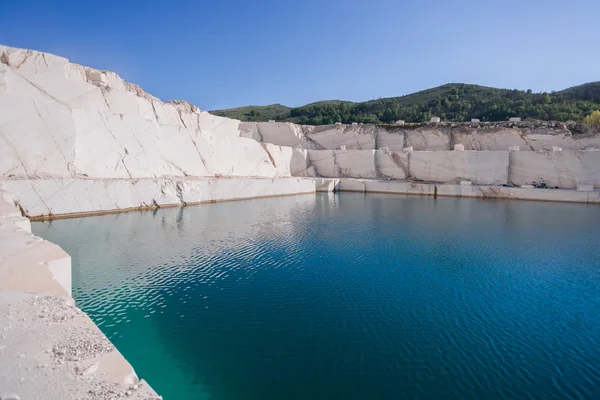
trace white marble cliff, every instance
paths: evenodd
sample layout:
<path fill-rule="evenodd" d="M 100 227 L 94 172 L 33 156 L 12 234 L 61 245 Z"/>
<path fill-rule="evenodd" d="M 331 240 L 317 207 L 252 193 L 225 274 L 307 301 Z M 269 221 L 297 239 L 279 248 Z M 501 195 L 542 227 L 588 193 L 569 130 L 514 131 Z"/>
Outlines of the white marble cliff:
<path fill-rule="evenodd" d="M 70 63 L 64 58 L 44 53 L 0 46 L 0 187 L 7 201 L 18 203 L 26 215 L 33 216 L 79 213 L 160 205 L 165 205 L 314 191 L 314 183 L 291 178 L 291 149 L 258 142 L 252 139 L 239 137 L 239 121 L 214 116 L 182 101 L 162 102 L 134 85 L 123 81 L 118 75 Z M 229 181 L 203 178 L 238 178 Z M 269 178 L 258 183 L 253 178 Z"/>
<path fill-rule="evenodd" d="M 544 178 L 550 186 L 569 189 L 584 185 L 598 188 L 600 135 L 595 133 L 576 134 L 573 124 L 550 122 L 439 124 L 411 124 L 387 126 L 361 125 L 304 126 L 287 123 L 252 123 L 214 116 L 184 101 L 161 101 L 113 73 L 71 63 L 67 59 L 46 53 L 0 46 L 0 190 L 5 200 L 19 206 L 26 216 L 39 217 L 197 203 L 201 202 L 309 192 L 316 191 L 314 178 L 397 180 L 451 184 L 466 180 L 475 185 L 525 185 Z"/>

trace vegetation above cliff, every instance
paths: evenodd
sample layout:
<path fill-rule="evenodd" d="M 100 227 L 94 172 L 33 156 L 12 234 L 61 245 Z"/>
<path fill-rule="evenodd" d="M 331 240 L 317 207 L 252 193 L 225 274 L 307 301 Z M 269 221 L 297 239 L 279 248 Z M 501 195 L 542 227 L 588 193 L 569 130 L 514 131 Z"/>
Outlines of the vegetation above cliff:
<path fill-rule="evenodd" d="M 290 108 L 279 104 L 267 106 L 250 106 L 224 110 L 211 111 L 213 114 L 248 121 L 264 121 L 273 120 L 315 125 L 358 122 L 367 123 L 391 123 L 397 120 L 404 120 L 408 122 L 426 122 L 433 116 L 439 116 L 444 121 L 463 122 L 475 118 L 485 121 L 504 121 L 511 117 L 520 117 L 524 119 L 532 119 L 565 121 L 570 120 L 581 121 L 595 110 L 600 110 L 600 82 L 594 82 L 551 93 L 534 93 L 530 90 L 525 91 L 502 89 L 466 84 L 448 84 L 400 97 L 384 98 L 365 102 L 325 101 L 310 104 L 296 108 Z"/>

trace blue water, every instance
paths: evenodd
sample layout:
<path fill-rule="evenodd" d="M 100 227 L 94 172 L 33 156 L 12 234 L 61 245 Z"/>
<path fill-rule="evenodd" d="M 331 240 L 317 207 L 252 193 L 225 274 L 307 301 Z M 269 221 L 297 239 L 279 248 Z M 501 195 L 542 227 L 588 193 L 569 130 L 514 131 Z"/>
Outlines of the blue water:
<path fill-rule="evenodd" d="M 600 207 L 587 205 L 342 193 L 263 199 L 35 223 L 33 232 L 59 244 L 73 256 L 74 297 L 137 370 L 166 400 L 195 399 L 237 400 L 314 399 L 600 399 Z"/>

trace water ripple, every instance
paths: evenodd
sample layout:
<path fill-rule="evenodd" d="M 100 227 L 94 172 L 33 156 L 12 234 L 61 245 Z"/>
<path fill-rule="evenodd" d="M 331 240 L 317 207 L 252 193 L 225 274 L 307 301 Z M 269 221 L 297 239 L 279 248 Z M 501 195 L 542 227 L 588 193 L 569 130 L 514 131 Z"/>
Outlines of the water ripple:
<path fill-rule="evenodd" d="M 600 235 L 600 209 L 582 205 L 349 194 L 266 199 L 76 219 L 33 224 L 34 233 L 60 244 L 73 256 L 74 298 L 165 399 L 441 399 L 600 399 L 600 260 L 596 251 Z"/>

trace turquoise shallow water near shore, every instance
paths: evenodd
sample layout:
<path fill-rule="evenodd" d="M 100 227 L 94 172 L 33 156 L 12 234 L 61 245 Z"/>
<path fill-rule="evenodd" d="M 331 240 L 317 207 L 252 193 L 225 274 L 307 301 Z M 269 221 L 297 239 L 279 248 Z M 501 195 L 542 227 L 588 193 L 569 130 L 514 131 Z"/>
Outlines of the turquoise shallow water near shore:
<path fill-rule="evenodd" d="M 586 205 L 342 193 L 272 198 L 62 220 L 33 224 L 34 233 L 61 245 L 73 258 L 73 294 L 79 306 L 91 316 L 137 370 L 166 399 L 268 400 L 275 399 L 596 399 L 600 398 L 600 207 Z"/>

